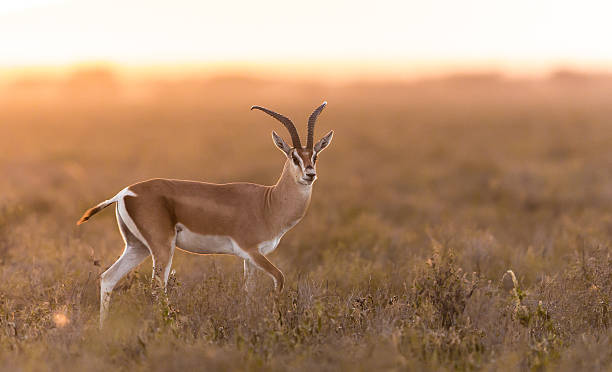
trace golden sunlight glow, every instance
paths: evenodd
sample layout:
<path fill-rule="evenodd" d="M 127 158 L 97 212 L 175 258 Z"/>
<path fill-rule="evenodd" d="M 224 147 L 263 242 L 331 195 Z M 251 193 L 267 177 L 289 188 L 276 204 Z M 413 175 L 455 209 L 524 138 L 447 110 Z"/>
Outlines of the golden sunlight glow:
<path fill-rule="evenodd" d="M 0 65 L 4 67 L 30 65 L 60 65 L 88 61 L 102 61 L 120 64 L 146 65 L 188 63 L 285 63 L 299 65 L 334 61 L 340 69 L 344 60 L 356 65 L 377 65 L 381 69 L 433 65 L 441 68 L 474 64 L 509 68 L 524 66 L 539 68 L 555 65 L 595 66 L 609 68 L 612 64 L 612 51 L 608 39 L 612 33 L 612 23 L 608 19 L 612 11 L 612 3 L 604 1 L 530 1 L 526 0 L 504 1 L 474 0 L 460 1 L 416 0 L 395 1 L 315 0 L 298 2 L 281 0 L 239 1 L 214 1 L 188 0 L 167 1 L 135 0 L 125 1 L 53 0 L 0 1 Z"/>
<path fill-rule="evenodd" d="M 59 311 L 55 313 L 54 313 L 52 318 L 54 323 L 56 327 L 61 328 L 69 324 L 70 322 L 69 318 L 66 316 L 64 312 Z"/>

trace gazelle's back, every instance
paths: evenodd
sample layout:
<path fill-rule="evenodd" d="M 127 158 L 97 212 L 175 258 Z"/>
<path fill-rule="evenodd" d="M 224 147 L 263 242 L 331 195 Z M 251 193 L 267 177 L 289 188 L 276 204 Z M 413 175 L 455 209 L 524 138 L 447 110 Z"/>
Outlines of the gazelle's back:
<path fill-rule="evenodd" d="M 191 181 L 163 179 L 153 179 L 132 185 L 128 188 L 137 195 L 133 197 L 127 197 L 125 201 L 127 210 L 138 226 L 141 223 L 152 225 L 157 225 L 157 229 L 168 229 L 171 234 L 180 220 L 181 226 L 202 235 L 226 235 L 238 240 L 245 240 L 242 235 L 254 235 L 253 240 L 266 239 L 265 233 L 260 225 L 263 217 L 260 206 L 264 203 L 266 190 L 270 187 L 248 183 L 241 183 L 219 184 Z M 151 221 L 151 215 L 158 217 L 163 216 L 164 221 Z"/>

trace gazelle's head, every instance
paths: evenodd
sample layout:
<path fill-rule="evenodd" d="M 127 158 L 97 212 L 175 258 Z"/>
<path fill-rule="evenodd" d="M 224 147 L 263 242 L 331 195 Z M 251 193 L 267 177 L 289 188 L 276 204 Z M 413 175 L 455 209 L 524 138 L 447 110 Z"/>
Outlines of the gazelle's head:
<path fill-rule="evenodd" d="M 317 158 L 320 152 L 322 151 L 330 144 L 333 137 L 333 130 L 323 136 L 315 145 L 313 139 L 314 133 L 314 129 L 317 118 L 327 103 L 323 102 L 320 106 L 313 111 L 308 120 L 308 126 L 307 143 L 305 147 L 302 147 L 299 135 L 294 125 L 290 119 L 280 114 L 260 106 L 252 106 L 251 110 L 256 109 L 260 110 L 270 115 L 280 121 L 287 129 L 292 139 L 293 147 L 289 146 L 276 132 L 272 132 L 273 141 L 278 148 L 286 155 L 287 159 L 289 172 L 297 183 L 306 186 L 310 186 L 317 179 L 316 168 Z"/>

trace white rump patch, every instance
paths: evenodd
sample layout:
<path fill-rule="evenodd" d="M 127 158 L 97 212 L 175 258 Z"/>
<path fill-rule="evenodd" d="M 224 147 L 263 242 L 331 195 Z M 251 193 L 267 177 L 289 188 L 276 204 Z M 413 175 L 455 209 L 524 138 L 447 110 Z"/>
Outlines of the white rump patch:
<path fill-rule="evenodd" d="M 151 249 L 148 243 L 144 237 L 140 232 L 138 228 L 133 220 L 127 211 L 125 204 L 124 197 L 127 196 L 137 197 L 137 195 L 128 188 L 125 188 L 116 195 L 113 199 L 117 201 L 117 212 L 131 233 L 147 247 L 152 255 Z"/>

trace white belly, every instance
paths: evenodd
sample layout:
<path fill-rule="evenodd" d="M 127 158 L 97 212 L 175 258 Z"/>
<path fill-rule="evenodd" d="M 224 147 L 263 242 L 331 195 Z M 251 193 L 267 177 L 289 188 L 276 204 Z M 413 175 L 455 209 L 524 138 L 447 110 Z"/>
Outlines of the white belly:
<path fill-rule="evenodd" d="M 180 249 L 194 253 L 201 254 L 232 254 L 244 258 L 249 258 L 246 254 L 230 236 L 216 235 L 204 235 L 193 232 L 181 224 L 177 224 L 177 229 L 176 244 Z M 258 250 L 262 255 L 266 255 L 275 250 L 285 232 L 270 240 L 262 242 L 258 245 Z"/>
<path fill-rule="evenodd" d="M 231 237 L 219 235 L 202 235 L 191 231 L 183 225 L 179 224 L 177 226 L 177 231 L 176 244 L 180 249 L 194 253 L 203 254 L 230 254 L 245 258 L 246 254 Z"/>

